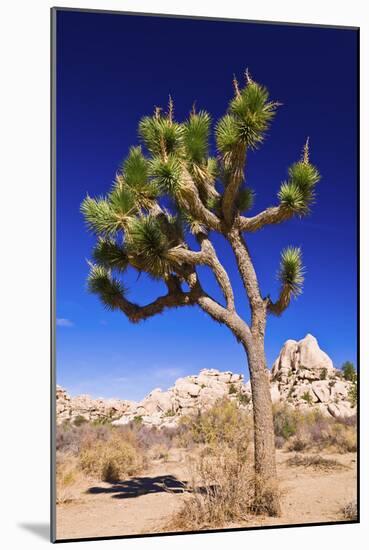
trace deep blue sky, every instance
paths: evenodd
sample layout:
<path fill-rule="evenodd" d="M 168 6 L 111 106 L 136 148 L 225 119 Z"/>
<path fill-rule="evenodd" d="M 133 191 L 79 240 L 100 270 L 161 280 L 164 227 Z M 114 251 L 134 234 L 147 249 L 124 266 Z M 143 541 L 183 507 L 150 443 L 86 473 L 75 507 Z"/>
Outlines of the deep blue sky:
<path fill-rule="evenodd" d="M 322 177 L 312 215 L 303 220 L 296 219 L 250 236 L 249 243 L 264 294 L 276 295 L 278 284 L 275 277 L 281 249 L 289 244 L 302 246 L 307 271 L 304 292 L 280 318 L 269 317 L 266 339 L 267 360 L 270 367 L 286 339 L 302 339 L 310 331 L 338 367 L 345 360 L 356 361 L 356 148 L 356 79 L 356 32 L 352 30 L 148 17 L 113 14 L 59 11 L 57 18 L 57 318 L 57 380 L 73 394 L 88 393 L 97 396 L 140 399 L 153 387 L 167 388 L 179 376 L 198 372 L 202 368 L 215 368 L 248 374 L 244 352 L 227 328 L 217 325 L 198 308 L 180 308 L 137 325 L 130 324 L 122 314 L 106 312 L 96 297 L 86 292 L 87 262 L 95 238 L 86 231 L 79 207 L 87 192 L 93 196 L 108 192 L 117 169 L 132 144 L 137 144 L 137 125 L 141 116 L 152 113 L 154 105 L 166 105 L 169 92 L 174 99 L 176 116 L 180 120 L 185 118 L 195 99 L 198 107 L 207 109 L 215 120 L 224 113 L 232 93 L 233 72 L 241 78 L 247 66 L 255 79 L 268 87 L 272 98 L 283 103 L 262 148 L 248 157 L 247 180 L 257 194 L 253 214 L 277 202 L 276 194 L 290 164 L 299 158 L 306 136 L 310 136 L 312 162 L 319 167 Z M 150 301 L 163 291 L 162 285 L 128 273 L 130 298 L 141 303 Z M 240 309 L 247 316 L 246 301 L 233 259 L 227 246 L 217 238 L 218 254 L 230 271 Z M 211 277 L 203 271 L 205 287 L 217 297 L 219 293 Z"/>

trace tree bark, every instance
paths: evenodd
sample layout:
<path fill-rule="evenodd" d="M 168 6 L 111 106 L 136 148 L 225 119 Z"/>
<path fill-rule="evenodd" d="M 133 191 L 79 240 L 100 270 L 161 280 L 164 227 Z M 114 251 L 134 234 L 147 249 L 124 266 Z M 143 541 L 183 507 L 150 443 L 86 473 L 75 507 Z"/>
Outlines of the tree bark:
<path fill-rule="evenodd" d="M 266 510 L 270 516 L 279 516 L 281 511 L 280 508 L 280 501 L 277 484 L 277 477 L 275 451 L 274 427 L 272 405 L 270 389 L 269 374 L 266 367 L 266 363 L 263 338 L 253 335 L 252 339 L 253 341 L 252 345 L 245 346 L 248 359 L 252 396 L 253 408 L 254 430 L 255 487 L 256 505 L 261 511 Z"/>

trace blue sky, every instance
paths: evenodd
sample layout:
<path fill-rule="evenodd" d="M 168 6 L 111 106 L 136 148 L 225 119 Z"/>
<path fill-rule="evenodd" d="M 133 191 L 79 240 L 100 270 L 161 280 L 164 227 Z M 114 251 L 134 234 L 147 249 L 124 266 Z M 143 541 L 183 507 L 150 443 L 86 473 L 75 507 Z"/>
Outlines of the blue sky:
<path fill-rule="evenodd" d="M 265 229 L 248 238 L 263 294 L 275 296 L 278 289 L 276 274 L 281 249 L 290 244 L 302 247 L 307 272 L 304 292 L 280 318 L 269 317 L 266 338 L 267 361 L 271 366 L 286 338 L 302 339 L 309 331 L 317 337 L 321 346 L 339 367 L 346 360 L 356 361 L 356 213 L 357 199 L 356 54 L 357 36 L 354 30 L 194 20 L 58 11 L 57 25 L 57 381 L 73 394 L 89 393 L 95 396 L 141 399 L 153 387 L 167 388 L 180 376 L 198 372 L 202 368 L 215 368 L 248 374 L 244 352 L 227 328 L 217 325 L 198 308 L 181 308 L 133 326 L 122 314 L 105 311 L 97 298 L 86 291 L 87 261 L 95 238 L 86 231 L 79 207 L 87 192 L 92 196 L 103 194 L 110 188 L 116 171 L 131 146 L 138 143 L 137 126 L 141 116 L 152 113 L 154 105 L 166 105 L 169 92 L 174 99 L 176 117 L 180 120 L 186 117 L 194 101 L 209 112 L 215 120 L 224 113 L 232 93 L 232 79 L 234 72 L 240 79 L 247 66 L 255 79 L 268 87 L 272 98 L 283 103 L 262 148 L 248 156 L 247 181 L 257 195 L 251 215 L 277 202 L 276 194 L 289 166 L 299 158 L 306 136 L 310 136 L 312 162 L 318 166 L 322 177 L 314 210 L 308 218 Z M 140 303 L 150 301 L 164 291 L 161 284 L 129 272 L 126 279 L 131 299 Z M 232 254 L 220 237 L 215 238 L 218 253 L 230 273 L 240 311 L 247 318 L 247 304 Z M 219 293 L 211 276 L 203 270 L 204 287 L 217 298 Z"/>

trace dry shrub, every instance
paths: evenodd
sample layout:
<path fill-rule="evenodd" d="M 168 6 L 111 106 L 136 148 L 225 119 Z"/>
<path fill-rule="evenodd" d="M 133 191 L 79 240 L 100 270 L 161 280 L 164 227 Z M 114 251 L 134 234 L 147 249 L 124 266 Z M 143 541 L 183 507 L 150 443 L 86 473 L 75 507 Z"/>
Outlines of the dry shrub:
<path fill-rule="evenodd" d="M 154 426 L 147 426 L 133 422 L 132 422 L 127 425 L 115 428 L 124 436 L 133 436 L 139 447 L 146 451 L 148 451 L 154 447 L 159 446 L 165 447 L 168 451 L 172 446 L 177 433 L 177 428 L 168 428 L 164 427 L 160 429 Z"/>
<path fill-rule="evenodd" d="M 337 423 L 332 426 L 330 437 L 330 444 L 337 449 L 337 451 L 341 453 L 352 452 L 356 452 L 357 448 L 357 438 L 356 429 L 352 426 L 341 423 Z"/>
<path fill-rule="evenodd" d="M 244 521 L 250 514 L 254 495 L 253 474 L 249 464 L 240 458 L 236 451 L 226 446 L 222 446 L 216 452 L 201 453 L 197 459 L 193 459 L 189 464 L 190 480 L 188 486 L 192 492 L 180 512 L 175 515 L 168 526 L 168 530 L 197 530 L 223 526 L 231 522 Z"/>
<path fill-rule="evenodd" d="M 113 433 L 111 437 L 106 441 L 93 440 L 85 442 L 85 446 L 81 451 L 79 457 L 79 462 L 81 467 L 84 472 L 90 475 L 96 476 L 104 481 L 115 482 L 125 477 L 134 475 L 143 469 L 144 463 L 142 453 L 132 442 L 122 438 L 119 434 Z"/>
<path fill-rule="evenodd" d="M 252 418 L 247 412 L 239 408 L 238 404 L 225 397 L 217 401 L 212 408 L 193 416 L 189 416 L 181 418 L 182 436 L 182 442 L 187 446 L 191 446 L 191 443 L 206 445 L 209 449 L 217 449 L 223 446 L 228 446 L 233 449 L 239 454 L 247 455 L 247 451 L 252 435 Z"/>
<path fill-rule="evenodd" d="M 342 507 L 341 512 L 342 515 L 344 519 L 353 521 L 357 520 L 357 502 L 356 500 L 352 500 Z"/>
<path fill-rule="evenodd" d="M 56 448 L 57 452 L 71 453 L 77 455 L 86 444 L 87 441 L 93 441 L 97 440 L 106 441 L 110 438 L 113 428 L 109 425 L 97 425 L 90 423 L 84 423 L 78 426 L 75 426 L 69 423 L 66 423 L 57 427 L 56 436 Z"/>
<path fill-rule="evenodd" d="M 263 486 L 255 477 L 252 459 L 249 455 L 248 448 L 252 435 L 252 418 L 247 412 L 240 410 L 237 404 L 227 399 L 221 399 L 209 410 L 196 416 L 184 418 L 181 423 L 185 428 L 186 444 L 194 443 L 198 445 L 198 453 L 193 453 L 189 466 L 189 480 L 188 487 L 191 493 L 185 501 L 183 508 L 173 518 L 168 526 L 169 530 L 197 530 L 220 527 L 234 523 L 244 522 L 254 513 L 271 514 L 270 505 L 277 495 L 277 489 L 275 485 Z M 256 499 L 256 486 L 258 499 Z"/>
<path fill-rule="evenodd" d="M 326 471 L 346 469 L 346 466 L 336 460 L 332 459 L 328 459 L 323 457 L 319 455 L 301 455 L 297 454 L 287 460 L 286 463 L 289 466 L 293 466 L 297 467 L 301 466 L 305 467 L 311 467 L 317 470 L 322 470 Z"/>
<path fill-rule="evenodd" d="M 81 478 L 81 473 L 76 462 L 75 458 L 71 455 L 66 454 L 66 455 L 58 453 L 57 455 L 56 468 L 56 504 L 65 504 L 75 500 L 76 487 Z"/>
<path fill-rule="evenodd" d="M 282 449 L 284 440 L 287 445 L 289 450 L 297 452 L 312 449 L 330 449 L 339 453 L 356 452 L 356 419 L 354 416 L 347 419 L 339 420 L 324 416 L 319 411 L 303 412 L 297 411 L 287 405 L 278 405 L 274 407 L 274 425 L 277 447 Z"/>

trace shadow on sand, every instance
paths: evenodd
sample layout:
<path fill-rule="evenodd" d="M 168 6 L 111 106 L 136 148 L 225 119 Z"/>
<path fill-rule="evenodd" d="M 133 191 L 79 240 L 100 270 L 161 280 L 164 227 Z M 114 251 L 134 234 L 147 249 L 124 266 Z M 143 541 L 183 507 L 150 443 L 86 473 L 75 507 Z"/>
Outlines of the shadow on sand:
<path fill-rule="evenodd" d="M 174 475 L 163 475 L 162 476 L 152 477 L 135 477 L 129 480 L 116 482 L 109 487 L 92 487 L 85 491 L 89 494 L 111 494 L 115 498 L 132 498 L 147 494 L 163 492 L 177 493 L 181 493 L 188 491 L 187 486 L 187 482 L 178 480 Z"/>

